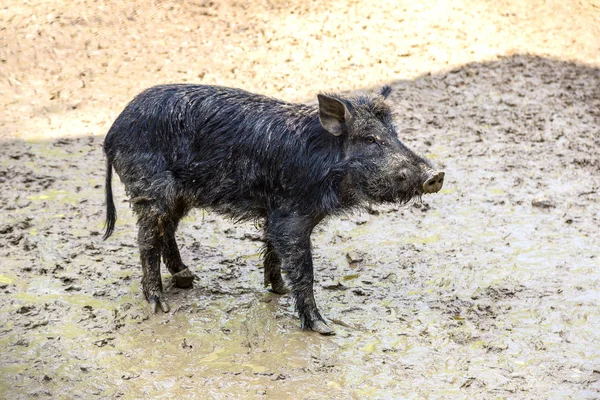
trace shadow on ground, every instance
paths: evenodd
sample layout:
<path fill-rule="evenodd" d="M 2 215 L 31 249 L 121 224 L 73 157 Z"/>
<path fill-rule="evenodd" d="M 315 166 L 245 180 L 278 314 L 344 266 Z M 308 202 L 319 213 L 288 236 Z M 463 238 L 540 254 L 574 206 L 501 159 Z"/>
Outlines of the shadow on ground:
<path fill-rule="evenodd" d="M 5 297 L 0 312 L 0 393 L 16 398 L 68 396 L 74 398 L 126 397 L 221 398 L 271 397 L 276 398 L 345 398 L 504 397 L 519 398 L 564 397 L 593 398 L 599 397 L 600 299 L 599 239 L 600 133 L 600 69 L 538 57 L 519 55 L 490 62 L 472 63 L 447 73 L 392 83 L 392 96 L 402 140 L 446 169 L 447 183 L 440 196 L 426 197 L 422 205 L 383 207 L 322 224 L 313 236 L 318 303 L 339 334 L 331 338 L 300 331 L 289 299 L 268 294 L 261 286 L 260 231 L 252 224 L 234 224 L 209 212 L 196 211 L 183 222 L 178 238 L 184 259 L 201 277 L 192 290 L 180 290 L 167 283 L 166 292 L 173 306 L 170 314 L 151 315 L 140 291 L 135 225 L 120 184 L 115 185 L 119 218 L 114 236 L 105 243 L 100 238 L 104 215 L 102 138 L 91 136 L 42 142 L 10 141 L 2 143 L 0 165 L 0 289 Z"/>

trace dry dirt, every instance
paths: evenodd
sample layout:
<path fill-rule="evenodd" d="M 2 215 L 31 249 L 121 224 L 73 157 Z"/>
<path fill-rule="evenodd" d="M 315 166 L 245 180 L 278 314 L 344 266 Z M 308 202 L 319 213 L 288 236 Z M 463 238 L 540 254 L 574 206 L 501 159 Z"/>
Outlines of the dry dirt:
<path fill-rule="evenodd" d="M 600 4 L 597 0 L 547 1 L 278 1 L 31 1 L 3 1 L 0 12 L 0 398 L 41 398 L 263 398 L 284 399 L 445 398 L 600 399 Z M 402 140 L 446 170 L 445 188 L 419 205 L 381 208 L 324 223 L 314 235 L 317 300 L 338 334 L 332 338 L 300 331 L 289 298 L 271 295 L 261 287 L 260 230 L 251 224 L 236 224 L 206 211 L 196 211 L 184 221 L 178 235 L 183 257 L 200 278 L 191 290 L 177 289 L 163 276 L 172 312 L 152 316 L 141 293 L 135 223 L 121 186 L 115 182 L 119 218 L 115 235 L 105 242 L 100 239 L 104 216 L 102 138 L 127 101 L 145 87 L 166 82 L 197 82 L 235 86 L 293 101 L 312 101 L 318 91 L 358 91 L 389 83 Z"/>

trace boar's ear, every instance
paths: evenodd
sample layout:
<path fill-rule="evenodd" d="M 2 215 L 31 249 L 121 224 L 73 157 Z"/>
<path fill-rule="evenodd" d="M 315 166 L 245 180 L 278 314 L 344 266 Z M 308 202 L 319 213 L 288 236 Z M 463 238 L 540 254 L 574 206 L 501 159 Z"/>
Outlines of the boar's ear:
<path fill-rule="evenodd" d="M 344 124 L 350 121 L 351 115 L 345 104 L 341 101 L 332 97 L 322 94 L 318 94 L 319 110 L 319 116 L 320 122 L 323 128 L 335 136 L 338 136 L 342 134 L 344 130 Z"/>
<path fill-rule="evenodd" d="M 387 99 L 390 94 L 391 94 L 392 88 L 390 85 L 386 85 L 382 87 L 381 91 L 381 95 L 382 95 L 384 99 Z"/>

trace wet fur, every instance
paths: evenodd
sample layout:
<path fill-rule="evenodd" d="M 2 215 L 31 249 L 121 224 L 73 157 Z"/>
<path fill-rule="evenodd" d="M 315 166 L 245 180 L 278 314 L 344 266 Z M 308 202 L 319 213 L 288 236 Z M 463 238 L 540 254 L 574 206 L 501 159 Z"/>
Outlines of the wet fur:
<path fill-rule="evenodd" d="M 147 298 L 154 307 L 163 302 L 160 275 L 160 256 L 174 275 L 188 268 L 181 262 L 174 235 L 179 220 L 193 207 L 208 208 L 238 220 L 264 220 L 266 245 L 265 262 L 265 284 L 271 284 L 275 291 L 283 291 L 280 269 L 286 271 L 303 327 L 311 330 L 317 321 L 323 321 L 313 300 L 313 273 L 310 238 L 313 229 L 322 219 L 375 202 L 399 201 L 406 202 L 418 194 L 428 163 L 407 149 L 397 138 L 389 107 L 384 101 L 392 89 L 384 87 L 380 94 L 346 97 L 330 95 L 347 106 L 352 115 L 351 120 L 343 121 L 343 135 L 335 136 L 326 131 L 319 122 L 319 109 L 317 105 L 294 104 L 232 88 L 197 85 L 167 85 L 150 88 L 138 95 L 117 118 L 105 139 L 104 148 L 107 159 L 106 193 L 107 215 L 105 239 L 113 232 L 116 219 L 111 187 L 111 166 L 120 176 L 138 219 L 138 239 L 143 270 L 142 287 Z"/>

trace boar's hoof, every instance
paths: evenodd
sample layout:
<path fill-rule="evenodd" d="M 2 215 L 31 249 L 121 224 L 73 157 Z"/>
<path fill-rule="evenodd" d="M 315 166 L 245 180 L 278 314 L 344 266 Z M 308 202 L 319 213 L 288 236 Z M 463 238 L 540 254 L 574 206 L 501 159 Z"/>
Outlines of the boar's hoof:
<path fill-rule="evenodd" d="M 291 292 L 291 289 L 282 281 L 283 282 L 275 283 L 271 283 L 271 288 L 267 290 L 275 294 L 282 295 L 287 294 Z"/>
<path fill-rule="evenodd" d="M 170 308 L 168 304 L 163 300 L 162 295 L 161 295 L 154 294 L 149 297 L 149 302 L 153 313 L 156 313 L 159 307 L 165 313 L 169 312 Z"/>
<path fill-rule="evenodd" d="M 311 329 L 312 330 L 319 333 L 323 335 L 335 335 L 335 331 L 328 326 L 325 322 L 318 320 L 313 322 Z"/>
<path fill-rule="evenodd" d="M 187 268 L 185 268 L 185 269 L 173 275 L 172 277 L 174 280 L 175 285 L 180 288 L 187 288 L 191 287 L 193 282 L 196 278 L 195 274 L 194 274 Z"/>

